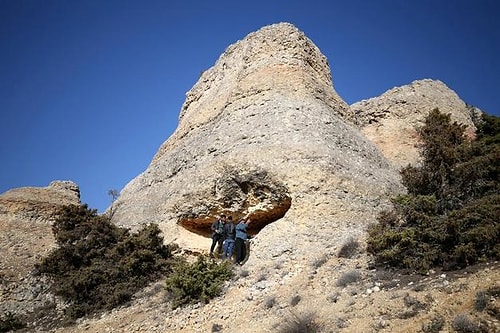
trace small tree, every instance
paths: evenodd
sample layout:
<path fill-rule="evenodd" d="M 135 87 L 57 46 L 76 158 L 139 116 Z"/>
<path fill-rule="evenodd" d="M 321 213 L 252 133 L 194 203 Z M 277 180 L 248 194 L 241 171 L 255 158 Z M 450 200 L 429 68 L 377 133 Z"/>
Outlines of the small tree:
<path fill-rule="evenodd" d="M 129 301 L 134 293 L 151 281 L 170 271 L 173 263 L 170 248 L 164 245 L 158 226 L 153 224 L 146 226 L 136 233 L 131 233 L 126 229 L 118 227 L 112 224 L 107 216 L 98 215 L 96 210 L 89 209 L 86 204 L 81 206 L 67 206 L 61 209 L 59 216 L 54 223 L 52 228 L 58 247 L 49 254 L 37 267 L 39 272 L 50 275 L 54 281 L 53 287 L 56 294 L 60 296 L 70 304 L 65 315 L 71 320 L 103 310 L 108 310 Z"/>
<path fill-rule="evenodd" d="M 431 112 L 418 132 L 423 140 L 420 146 L 422 159 L 420 166 L 409 166 L 401 170 L 403 183 L 407 188 L 408 194 L 393 199 L 394 209 L 382 213 L 378 218 L 378 223 L 370 227 L 367 250 L 375 256 L 377 262 L 424 271 L 435 266 L 450 268 L 464 267 L 480 260 L 500 258 L 500 246 L 498 242 L 500 235 L 500 120 L 496 117 L 484 115 L 478 126 L 477 139 L 470 141 L 464 138 L 465 127 L 456 123 L 451 123 L 450 115 L 444 115 L 436 109 Z"/>
<path fill-rule="evenodd" d="M 109 209 L 109 218 L 111 219 L 113 216 L 115 212 L 115 208 L 114 204 L 117 199 L 118 199 L 119 195 L 119 191 L 115 189 L 112 189 L 108 190 L 108 195 L 110 196 L 111 200 L 110 206 Z"/>

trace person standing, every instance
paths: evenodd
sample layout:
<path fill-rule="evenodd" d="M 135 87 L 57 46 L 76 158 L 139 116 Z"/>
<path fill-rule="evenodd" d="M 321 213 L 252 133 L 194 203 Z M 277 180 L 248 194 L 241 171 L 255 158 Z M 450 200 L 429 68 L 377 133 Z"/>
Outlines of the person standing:
<path fill-rule="evenodd" d="M 226 218 L 226 217 L 223 213 L 218 220 L 217 218 L 211 225 L 212 235 L 212 242 L 210 250 L 210 256 L 212 257 L 216 244 L 217 246 L 217 251 L 220 255 L 222 251 L 222 247 L 224 239 L 224 226 Z"/>
<path fill-rule="evenodd" d="M 222 260 L 229 259 L 230 261 L 233 255 L 233 251 L 235 246 L 235 236 L 236 232 L 235 228 L 235 224 L 233 223 L 232 216 L 228 216 L 227 221 L 224 226 L 224 233 L 225 239 L 223 245 Z"/>
<path fill-rule="evenodd" d="M 247 229 L 248 226 L 251 221 L 248 218 L 247 220 L 243 219 L 242 218 L 236 226 L 235 244 L 236 254 L 236 263 L 240 265 L 242 265 L 244 260 L 246 256 L 246 245 L 245 243 L 248 238 Z"/>

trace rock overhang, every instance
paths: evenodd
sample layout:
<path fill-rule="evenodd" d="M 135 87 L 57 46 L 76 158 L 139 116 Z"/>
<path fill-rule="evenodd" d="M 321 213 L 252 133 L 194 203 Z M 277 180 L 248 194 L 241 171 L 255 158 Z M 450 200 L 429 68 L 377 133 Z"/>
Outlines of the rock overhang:
<path fill-rule="evenodd" d="M 191 198 L 185 208 L 178 206 L 178 224 L 187 230 L 203 236 L 208 236 L 212 233 L 210 228 L 213 221 L 221 215 L 231 216 L 235 223 L 244 218 L 249 218 L 253 221 L 249 226 L 248 230 L 250 234 L 256 234 L 267 225 L 284 217 L 291 206 L 292 200 L 288 188 L 281 182 L 275 179 L 264 170 L 258 168 L 246 169 L 225 165 L 219 175 L 214 179 L 210 198 L 204 198 L 195 194 L 185 196 Z"/>

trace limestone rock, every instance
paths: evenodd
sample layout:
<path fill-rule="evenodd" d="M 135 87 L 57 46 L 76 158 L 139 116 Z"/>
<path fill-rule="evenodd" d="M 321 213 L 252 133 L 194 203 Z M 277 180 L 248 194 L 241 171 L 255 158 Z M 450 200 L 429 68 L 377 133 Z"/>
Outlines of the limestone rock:
<path fill-rule="evenodd" d="M 80 191 L 78 185 L 70 181 L 53 181 L 46 187 L 25 187 L 12 189 L 0 195 L 0 218 L 18 218 L 25 221 L 46 222 L 51 222 L 58 207 L 70 204 L 80 204 Z"/>
<path fill-rule="evenodd" d="M 327 243 L 340 236 L 339 230 L 362 228 L 374 220 L 376 211 L 384 207 L 388 197 L 402 190 L 397 172 L 370 141 L 352 124 L 355 120 L 347 105 L 334 90 L 327 60 L 313 42 L 291 24 L 281 23 L 265 27 L 228 47 L 213 67 L 204 72 L 198 81 L 188 93 L 180 114 L 178 129 L 163 144 L 147 169 L 124 188 L 114 206 L 113 222 L 133 228 L 153 221 L 159 224 L 167 241 L 177 241 L 181 246 L 208 249 L 209 239 L 198 237 L 208 235 L 211 222 L 220 213 L 231 213 L 234 218 L 252 216 L 251 232 L 260 234 L 255 241 L 257 252 L 271 254 L 266 248 L 276 239 L 287 240 L 281 248 L 291 248 L 304 255 L 303 243 L 310 235 Z"/>
<path fill-rule="evenodd" d="M 414 81 L 410 84 L 405 86 L 392 88 L 380 96 L 358 102 L 351 105 L 351 109 L 364 135 L 376 144 L 386 157 L 393 162 L 395 166 L 400 167 L 410 164 L 417 164 L 419 155 L 416 146 L 420 142 L 415 128 L 423 125 L 423 121 L 430 111 L 437 108 L 443 113 L 450 114 L 453 121 L 464 124 L 468 127 L 467 133 L 472 136 L 475 131 L 474 121 L 482 111 L 467 104 L 460 99 L 458 95 L 441 81 L 426 79 Z"/>
<path fill-rule="evenodd" d="M 46 187 L 27 187 L 12 189 L 0 195 L 0 254 L 0 293 L 1 297 L 0 308 L 0 313 L 12 312 L 23 316 L 37 314 L 41 308 L 47 307 L 54 303 L 54 296 L 50 293 L 47 278 L 33 275 L 32 271 L 35 265 L 55 247 L 55 241 L 51 229 L 51 225 L 56 215 L 57 210 L 64 205 L 73 204 L 80 205 L 80 193 L 78 185 L 70 181 L 55 181 Z"/>

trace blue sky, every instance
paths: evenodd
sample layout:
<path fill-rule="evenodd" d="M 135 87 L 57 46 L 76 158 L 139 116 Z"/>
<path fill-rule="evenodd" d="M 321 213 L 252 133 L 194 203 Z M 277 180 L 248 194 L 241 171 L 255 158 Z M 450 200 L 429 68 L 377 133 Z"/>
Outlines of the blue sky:
<path fill-rule="evenodd" d="M 285 21 L 294 24 L 312 40 L 329 60 L 336 91 L 349 104 L 378 95 L 395 86 L 405 85 L 416 79 L 432 78 L 442 80 L 465 101 L 491 114 L 500 115 L 498 104 L 500 78 L 500 2 L 493 0 L 347 1 L 287 0 L 218 1 L 198 0 L 0 0 L 0 194 L 12 188 L 27 186 L 46 186 L 53 180 L 72 180 L 80 186 L 82 201 L 102 212 L 109 204 L 108 189 L 120 189 L 146 169 L 158 148 L 175 130 L 185 94 L 195 83 L 201 72 L 212 66 L 227 46 L 266 25 Z"/>

